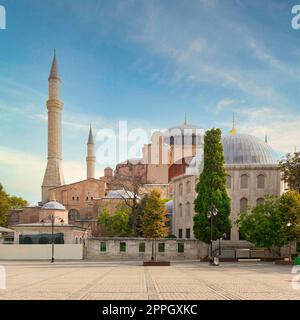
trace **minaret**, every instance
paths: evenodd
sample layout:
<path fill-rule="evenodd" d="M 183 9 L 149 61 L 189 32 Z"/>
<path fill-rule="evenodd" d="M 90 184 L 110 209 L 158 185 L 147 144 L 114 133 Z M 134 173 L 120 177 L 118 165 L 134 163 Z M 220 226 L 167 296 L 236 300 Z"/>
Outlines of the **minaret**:
<path fill-rule="evenodd" d="M 237 133 L 236 127 L 235 124 L 235 115 L 233 112 L 232 125 L 232 129 L 228 132 L 232 135 L 236 135 Z"/>
<path fill-rule="evenodd" d="M 61 142 L 62 138 L 61 127 L 61 115 L 63 108 L 63 104 L 60 100 L 60 90 L 61 82 L 57 63 L 56 54 L 56 50 L 54 50 L 54 56 L 50 74 L 48 79 L 49 83 L 49 98 L 47 102 L 48 116 L 48 159 L 47 166 L 43 181 L 42 188 L 42 203 L 49 201 L 49 189 L 63 185 L 64 185 L 64 180 L 62 166 L 62 151 Z"/>
<path fill-rule="evenodd" d="M 86 159 L 87 171 L 87 179 L 95 178 L 95 165 L 96 159 L 94 151 L 94 142 L 92 128 L 90 125 L 89 138 L 88 136 L 87 149 L 87 155 Z"/>

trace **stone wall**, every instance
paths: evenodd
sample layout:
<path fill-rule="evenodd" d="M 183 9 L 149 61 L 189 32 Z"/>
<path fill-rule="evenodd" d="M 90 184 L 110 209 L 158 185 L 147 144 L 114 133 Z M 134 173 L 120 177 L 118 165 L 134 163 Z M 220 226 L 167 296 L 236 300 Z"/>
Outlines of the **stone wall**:
<path fill-rule="evenodd" d="M 152 249 L 153 241 L 148 239 L 140 238 L 106 238 L 89 238 L 87 241 L 86 254 L 85 258 L 99 260 L 150 260 L 152 255 Z M 196 240 L 161 239 L 156 239 L 156 252 L 157 260 L 182 260 L 186 259 L 193 260 L 198 260 L 205 257 L 207 254 L 207 246 L 204 244 Z M 120 252 L 120 243 L 126 243 L 126 248 L 124 252 Z M 164 252 L 159 252 L 160 244 L 164 244 L 165 248 Z M 140 243 L 142 247 L 145 244 L 145 252 L 140 252 Z M 101 244 L 106 246 L 106 251 L 101 251 Z M 182 250 L 182 244 L 184 248 L 183 252 L 178 252 L 179 247 L 180 245 Z"/>

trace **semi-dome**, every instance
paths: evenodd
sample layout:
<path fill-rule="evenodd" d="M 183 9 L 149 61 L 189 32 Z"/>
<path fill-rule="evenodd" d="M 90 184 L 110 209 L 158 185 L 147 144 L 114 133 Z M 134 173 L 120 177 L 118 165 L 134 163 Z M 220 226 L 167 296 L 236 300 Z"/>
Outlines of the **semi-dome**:
<path fill-rule="evenodd" d="M 51 201 L 43 205 L 42 209 L 55 210 L 66 210 L 64 206 L 61 204 L 55 201 Z"/>
<path fill-rule="evenodd" d="M 228 164 L 274 164 L 278 163 L 277 157 L 275 151 L 265 142 L 251 135 L 245 134 L 230 134 L 223 137 L 222 140 L 224 151 L 225 163 Z"/>

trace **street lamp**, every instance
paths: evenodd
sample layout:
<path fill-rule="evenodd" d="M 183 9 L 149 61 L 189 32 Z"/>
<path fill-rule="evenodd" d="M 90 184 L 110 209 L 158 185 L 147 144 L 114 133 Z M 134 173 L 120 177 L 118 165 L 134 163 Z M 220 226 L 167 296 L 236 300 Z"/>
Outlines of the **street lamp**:
<path fill-rule="evenodd" d="M 214 204 L 211 207 L 210 211 L 209 209 L 207 216 L 209 220 L 210 218 L 211 224 L 211 228 L 210 251 L 210 264 L 213 264 L 213 217 L 216 217 L 218 213 L 218 210 Z"/>
<path fill-rule="evenodd" d="M 62 218 L 58 217 L 57 217 L 52 214 L 52 215 L 48 217 L 51 219 L 51 230 L 52 242 L 51 240 L 52 244 L 52 252 L 51 263 L 54 263 L 55 258 L 54 257 L 54 225 L 55 219 L 59 219 L 61 223 L 64 223 L 64 220 Z"/>

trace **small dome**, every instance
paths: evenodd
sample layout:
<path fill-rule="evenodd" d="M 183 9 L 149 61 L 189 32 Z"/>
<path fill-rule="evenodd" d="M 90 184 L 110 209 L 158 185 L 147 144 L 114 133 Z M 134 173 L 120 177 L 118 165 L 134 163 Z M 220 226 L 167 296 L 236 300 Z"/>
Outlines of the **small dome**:
<path fill-rule="evenodd" d="M 233 135 L 227 135 L 222 138 L 222 140 L 224 151 L 225 163 L 228 164 L 278 164 L 277 157 L 275 152 L 268 144 L 261 140 L 253 136 L 245 134 L 237 134 Z"/>
<path fill-rule="evenodd" d="M 55 210 L 66 210 L 64 206 L 61 204 L 55 201 L 51 201 L 43 205 L 42 209 Z"/>
<path fill-rule="evenodd" d="M 167 202 L 166 201 L 165 205 L 168 212 L 168 214 L 173 214 L 173 200 L 171 200 Z"/>

